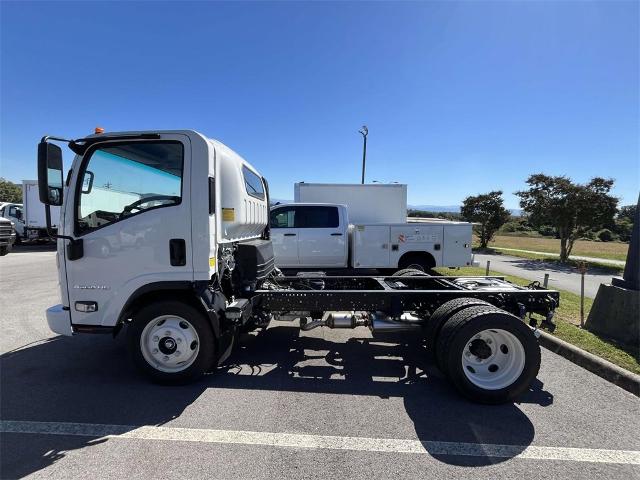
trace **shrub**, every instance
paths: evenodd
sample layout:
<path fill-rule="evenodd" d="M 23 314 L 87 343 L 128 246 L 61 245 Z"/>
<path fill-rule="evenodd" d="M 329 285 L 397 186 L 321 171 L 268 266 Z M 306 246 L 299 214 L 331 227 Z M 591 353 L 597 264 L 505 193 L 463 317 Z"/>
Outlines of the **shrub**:
<path fill-rule="evenodd" d="M 596 233 L 598 239 L 603 242 L 607 242 L 615 240 L 618 237 L 610 230 L 605 228 L 597 232 L 597 235 Z"/>

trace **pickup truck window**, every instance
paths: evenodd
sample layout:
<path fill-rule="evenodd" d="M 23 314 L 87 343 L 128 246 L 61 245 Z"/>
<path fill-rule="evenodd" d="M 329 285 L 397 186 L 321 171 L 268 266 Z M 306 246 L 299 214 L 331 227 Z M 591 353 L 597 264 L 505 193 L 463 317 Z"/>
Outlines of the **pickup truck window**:
<path fill-rule="evenodd" d="M 243 174 L 245 185 L 246 190 L 249 195 L 259 199 L 264 200 L 265 198 L 264 186 L 260 177 L 245 166 L 243 166 Z"/>
<path fill-rule="evenodd" d="M 91 174 L 92 182 L 78 182 L 83 187 L 76 192 L 76 230 L 79 235 L 122 220 L 150 209 L 173 206 L 180 203 L 182 195 L 183 147 L 180 142 L 144 142 L 109 144 L 95 149 L 84 164 L 80 173 L 85 180 Z"/>
<path fill-rule="evenodd" d="M 283 207 L 283 208 L 272 210 L 270 216 L 270 228 L 294 228 L 295 224 L 295 207 Z"/>
<path fill-rule="evenodd" d="M 337 228 L 339 225 L 339 221 L 338 208 L 329 206 L 302 206 L 296 207 L 297 211 L 297 216 L 296 227 L 301 228 Z"/>

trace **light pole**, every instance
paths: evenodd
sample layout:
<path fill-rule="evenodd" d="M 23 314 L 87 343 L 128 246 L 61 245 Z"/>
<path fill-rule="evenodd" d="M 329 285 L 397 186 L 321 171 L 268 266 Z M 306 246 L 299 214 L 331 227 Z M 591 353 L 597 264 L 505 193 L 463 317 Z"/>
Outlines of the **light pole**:
<path fill-rule="evenodd" d="M 358 131 L 361 133 L 363 137 L 363 149 L 362 170 L 362 178 L 361 183 L 364 184 L 365 182 L 365 175 L 366 153 L 367 139 L 368 133 L 368 129 L 366 125 L 363 125 L 362 129 Z"/>

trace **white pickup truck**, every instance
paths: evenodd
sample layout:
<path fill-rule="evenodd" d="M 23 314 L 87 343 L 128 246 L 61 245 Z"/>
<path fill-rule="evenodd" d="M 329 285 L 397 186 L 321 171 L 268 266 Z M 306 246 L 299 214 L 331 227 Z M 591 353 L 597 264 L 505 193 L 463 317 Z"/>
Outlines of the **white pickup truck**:
<path fill-rule="evenodd" d="M 434 267 L 444 266 L 453 267 L 468 266 L 472 264 L 471 242 L 472 238 L 472 224 L 465 222 L 438 221 L 419 223 L 366 223 L 351 225 L 349 221 L 348 208 L 344 205 L 320 203 L 296 203 L 279 205 L 271 207 L 270 218 L 271 237 L 277 266 L 286 269 L 327 268 L 342 268 L 394 270 L 408 268 L 416 268 L 424 271 Z"/>

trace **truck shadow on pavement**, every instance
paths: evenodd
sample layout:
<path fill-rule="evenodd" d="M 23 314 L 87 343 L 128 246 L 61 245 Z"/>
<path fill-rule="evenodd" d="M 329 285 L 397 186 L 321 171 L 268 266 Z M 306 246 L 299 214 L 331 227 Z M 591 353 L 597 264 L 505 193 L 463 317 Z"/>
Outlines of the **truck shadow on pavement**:
<path fill-rule="evenodd" d="M 461 398 L 438 372 L 426 362 L 424 348 L 418 343 L 394 343 L 368 338 L 357 338 L 334 342 L 323 339 L 320 329 L 301 336 L 296 328 L 276 326 L 262 332 L 242 335 L 233 356 L 213 374 L 196 383 L 178 387 L 168 387 L 151 384 L 137 374 L 130 363 L 123 342 L 103 336 L 56 337 L 0 356 L 0 418 L 6 421 L 58 422 L 137 426 L 161 425 L 176 419 L 205 392 L 215 401 L 216 389 L 245 389 L 371 396 L 382 398 L 402 398 L 409 418 L 413 421 L 417 438 L 424 442 L 460 442 L 478 444 L 516 445 L 523 450 L 534 439 L 534 426 L 517 405 L 486 406 L 474 404 Z M 0 445 L 0 478 L 19 478 L 46 468 L 73 450 L 94 446 L 108 440 L 80 436 L 3 433 Z M 443 455 L 432 455 L 440 461 L 451 464 L 468 466 L 498 463 L 508 458 Z M 554 398 L 538 382 L 518 402 L 550 405 Z M 331 396 L 326 405 L 326 409 L 340 409 L 339 397 Z M 371 418 L 371 423 L 384 422 L 386 418 Z M 292 412 L 298 410 L 298 404 L 290 406 Z"/>

